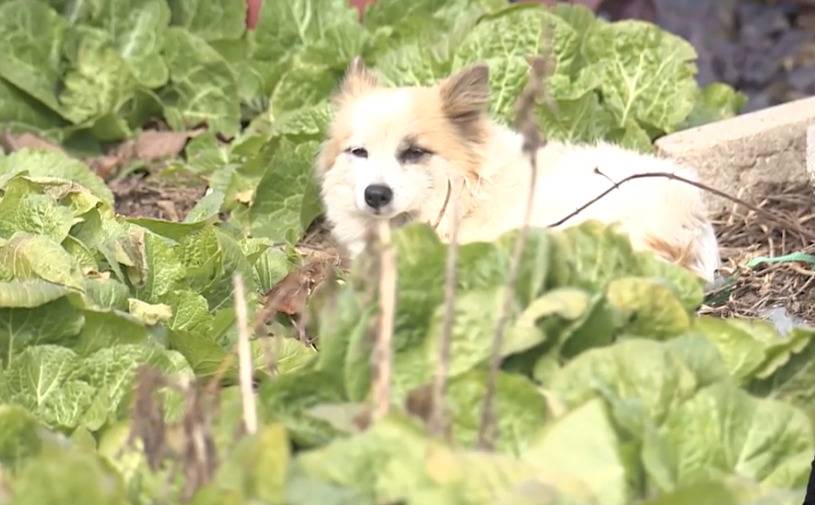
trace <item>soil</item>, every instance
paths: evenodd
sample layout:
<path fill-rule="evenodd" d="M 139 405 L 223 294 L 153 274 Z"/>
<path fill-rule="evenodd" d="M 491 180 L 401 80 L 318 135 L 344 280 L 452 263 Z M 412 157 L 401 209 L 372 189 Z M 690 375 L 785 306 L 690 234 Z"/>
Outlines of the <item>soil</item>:
<path fill-rule="evenodd" d="M 112 181 L 108 183 L 115 196 L 116 212 L 131 217 L 146 217 L 177 221 L 183 220 L 187 214 L 204 195 L 207 188 L 205 183 L 199 179 L 187 178 L 183 180 L 164 180 L 136 175 Z"/>

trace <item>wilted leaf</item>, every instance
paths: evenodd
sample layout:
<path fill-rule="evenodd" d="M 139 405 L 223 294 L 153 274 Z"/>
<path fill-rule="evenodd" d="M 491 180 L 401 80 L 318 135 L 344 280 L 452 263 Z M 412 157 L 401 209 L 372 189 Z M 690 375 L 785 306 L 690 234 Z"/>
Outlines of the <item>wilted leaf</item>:
<path fill-rule="evenodd" d="M 40 178 L 58 179 L 77 183 L 88 190 L 95 196 L 112 207 L 115 200 L 110 190 L 101 179 L 88 168 L 85 164 L 62 153 L 53 151 L 44 151 L 25 148 L 4 157 L 0 156 L 0 186 L 17 174 L 26 174 L 33 178 Z"/>

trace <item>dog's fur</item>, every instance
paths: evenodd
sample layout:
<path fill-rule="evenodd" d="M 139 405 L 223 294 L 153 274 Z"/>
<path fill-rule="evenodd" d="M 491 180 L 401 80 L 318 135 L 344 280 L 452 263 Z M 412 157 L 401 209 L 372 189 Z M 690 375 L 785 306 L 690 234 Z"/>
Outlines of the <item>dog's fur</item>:
<path fill-rule="evenodd" d="M 448 238 L 452 218 L 445 198 L 457 198 L 460 217 L 459 239 L 462 243 L 491 240 L 522 225 L 531 174 L 529 158 L 522 150 L 523 138 L 517 133 L 490 120 L 487 112 L 489 99 L 488 70 L 484 65 L 469 67 L 431 87 L 387 87 L 380 85 L 376 76 L 355 59 L 334 99 L 336 113 L 317 163 L 322 188 L 321 193 L 335 238 L 354 256 L 364 248 L 366 231 L 373 219 L 389 219 L 398 224 L 414 220 L 438 225 L 436 230 L 443 240 Z M 698 188 L 669 178 L 644 178 L 627 182 L 562 225 L 567 227 L 590 219 L 619 224 L 637 250 L 652 250 L 665 260 L 684 266 L 710 282 L 719 263 L 718 245 Z M 669 172 L 696 180 L 696 172 L 669 160 L 634 152 L 611 144 L 579 145 L 551 142 L 537 152 L 538 176 L 530 225 L 544 227 L 564 217 L 624 177 L 643 172 Z M 369 184 L 384 184 L 393 190 L 392 201 L 378 210 L 365 203 L 364 191 Z"/>

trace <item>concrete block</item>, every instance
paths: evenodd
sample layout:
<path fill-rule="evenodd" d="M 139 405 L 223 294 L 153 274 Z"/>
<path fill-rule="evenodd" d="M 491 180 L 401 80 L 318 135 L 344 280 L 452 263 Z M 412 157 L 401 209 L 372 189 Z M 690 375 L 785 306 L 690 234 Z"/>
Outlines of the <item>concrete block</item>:
<path fill-rule="evenodd" d="M 667 135 L 656 142 L 657 151 L 660 155 L 671 158 L 694 167 L 698 170 L 702 182 L 732 195 L 750 196 L 767 183 L 790 182 L 803 182 L 815 179 L 815 133 L 810 127 L 815 127 L 815 96 Z M 713 211 L 730 204 L 726 200 L 707 194 L 705 198 Z"/>

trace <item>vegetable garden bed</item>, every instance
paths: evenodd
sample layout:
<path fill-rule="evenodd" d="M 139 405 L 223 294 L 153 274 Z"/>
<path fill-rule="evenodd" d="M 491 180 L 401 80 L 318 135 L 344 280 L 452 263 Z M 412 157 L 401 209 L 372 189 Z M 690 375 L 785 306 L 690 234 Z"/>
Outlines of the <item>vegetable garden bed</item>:
<path fill-rule="evenodd" d="M 688 42 L 646 22 L 603 22 L 586 8 L 560 4 L 553 9 L 494 0 L 378 0 L 362 17 L 343 0 L 249 1 L 217 0 L 74 2 L 34 0 L 0 0 L 0 297 L 0 504 L 90 504 L 483 505 L 506 504 L 799 504 L 815 450 L 815 329 L 802 325 L 778 329 L 753 317 L 777 303 L 810 322 L 810 268 L 801 261 L 744 270 L 754 256 L 811 251 L 810 245 L 741 211 L 719 217 L 719 232 L 735 285 L 707 298 L 697 277 L 632 249 L 626 238 L 595 223 L 557 232 L 534 229 L 518 262 L 519 283 L 507 286 L 516 235 L 459 248 L 452 324 L 446 332 L 446 248 L 426 225 L 394 231 L 395 317 L 389 357 L 371 360 L 386 283 L 378 279 L 388 263 L 368 254 L 352 265 L 344 264 L 319 219 L 320 207 L 311 167 L 331 113 L 330 95 L 352 57 L 359 54 L 391 84 L 428 84 L 473 61 L 485 61 L 493 70 L 491 113 L 507 122 L 528 78 L 528 56 L 549 52 L 556 64 L 545 82 L 549 97 L 535 104 L 531 116 L 548 137 L 576 141 L 611 140 L 646 152 L 664 134 L 737 114 L 746 98 L 725 84 L 697 85 L 695 51 Z M 801 188 L 777 188 L 762 206 L 813 227 L 811 204 Z M 506 295 L 511 309 L 502 345 L 493 336 Z M 437 375 L 447 380 L 440 396 L 432 392 Z M 449 337 L 451 354 L 439 360 L 441 343 Z"/>

